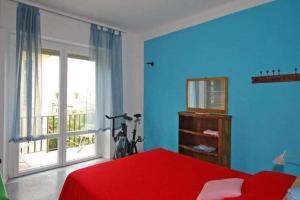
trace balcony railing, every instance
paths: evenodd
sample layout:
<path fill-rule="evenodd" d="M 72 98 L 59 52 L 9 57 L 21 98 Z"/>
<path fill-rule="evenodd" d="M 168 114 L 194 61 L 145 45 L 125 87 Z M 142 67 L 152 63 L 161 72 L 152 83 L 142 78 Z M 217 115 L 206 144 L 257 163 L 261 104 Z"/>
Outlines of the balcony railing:
<path fill-rule="evenodd" d="M 43 151 L 53 151 L 58 149 L 58 138 L 52 138 L 50 139 L 46 139 L 23 143 L 22 144 L 20 149 L 21 153 L 31 153 Z M 67 132 L 71 132 L 82 131 L 86 130 L 86 124 L 87 114 L 80 113 L 78 114 L 71 114 L 67 116 L 67 124 L 66 128 Z M 41 128 L 42 134 L 49 135 L 58 134 L 59 130 L 59 119 L 58 115 L 52 115 L 50 116 L 41 116 L 40 120 L 41 124 Z M 91 136 L 68 136 L 66 143 L 67 148 L 76 147 L 95 143 L 95 135 Z M 21 122 L 20 127 L 24 131 L 26 127 L 26 118 L 21 118 Z"/>

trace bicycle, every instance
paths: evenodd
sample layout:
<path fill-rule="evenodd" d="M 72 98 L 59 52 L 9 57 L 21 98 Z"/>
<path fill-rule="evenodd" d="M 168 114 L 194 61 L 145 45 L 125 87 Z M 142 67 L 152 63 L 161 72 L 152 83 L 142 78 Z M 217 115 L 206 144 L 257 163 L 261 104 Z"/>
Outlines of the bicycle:
<path fill-rule="evenodd" d="M 130 155 L 138 153 L 138 152 L 136 144 L 139 142 L 143 142 L 143 139 L 139 135 L 136 140 L 137 129 L 137 125 L 140 123 L 141 119 L 141 114 L 135 114 L 134 117 L 135 117 L 134 124 L 135 122 L 134 128 L 132 132 L 132 138 L 130 141 L 128 140 L 127 129 L 128 127 L 126 122 L 128 121 L 129 122 L 133 120 L 133 118 L 128 116 L 127 116 L 126 112 L 125 114 L 111 117 L 107 116 L 105 117 L 112 120 L 112 136 L 114 140 L 115 144 L 115 150 L 114 154 L 113 159 L 116 159 L 124 157 L 128 155 Z M 118 118 L 122 118 L 126 121 L 122 123 L 121 124 L 121 130 L 116 136 L 115 131 L 115 119 L 117 119 Z"/>

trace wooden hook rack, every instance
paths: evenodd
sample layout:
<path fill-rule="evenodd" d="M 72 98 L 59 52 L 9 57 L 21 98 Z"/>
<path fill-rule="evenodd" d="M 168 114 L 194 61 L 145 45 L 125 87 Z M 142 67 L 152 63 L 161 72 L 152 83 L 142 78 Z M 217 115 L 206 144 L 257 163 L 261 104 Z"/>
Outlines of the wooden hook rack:
<path fill-rule="evenodd" d="M 300 81 L 300 74 L 297 74 L 293 73 L 295 74 L 290 74 L 276 75 L 258 76 L 256 76 L 252 77 L 252 82 L 253 84 L 258 83 L 263 83 L 280 82 L 285 82 Z"/>

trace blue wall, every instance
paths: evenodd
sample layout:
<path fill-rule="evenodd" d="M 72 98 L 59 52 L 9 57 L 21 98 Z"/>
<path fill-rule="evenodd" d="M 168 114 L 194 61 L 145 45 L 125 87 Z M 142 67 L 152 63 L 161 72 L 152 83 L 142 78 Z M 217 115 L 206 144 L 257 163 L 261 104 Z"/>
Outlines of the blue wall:
<path fill-rule="evenodd" d="M 281 0 L 243 11 L 183 30 L 150 40 L 145 42 L 145 62 L 154 61 L 156 65 L 152 68 L 145 64 L 144 75 L 145 86 L 144 106 L 145 120 L 144 118 L 145 150 L 157 147 L 162 147 L 178 151 L 178 111 L 185 111 L 185 82 L 187 78 L 229 76 L 229 114 L 233 115 L 232 126 L 232 158 L 231 162 L 233 168 L 252 173 L 262 170 L 270 170 L 274 167 L 272 163 L 273 158 L 284 150 L 297 157 L 300 164 L 300 82 L 261 84 L 251 84 L 251 76 L 258 75 L 261 70 L 281 69 L 281 73 L 293 73 L 294 67 L 300 64 L 300 0 Z M 300 172 L 300 168 L 288 164 L 283 171 L 296 174 Z"/>

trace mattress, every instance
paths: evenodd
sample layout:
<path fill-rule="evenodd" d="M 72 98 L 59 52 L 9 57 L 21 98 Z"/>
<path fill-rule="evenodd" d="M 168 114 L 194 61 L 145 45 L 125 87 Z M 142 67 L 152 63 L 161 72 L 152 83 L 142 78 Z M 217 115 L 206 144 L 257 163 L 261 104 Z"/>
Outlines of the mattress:
<path fill-rule="evenodd" d="M 165 199 L 176 200 L 195 200 L 204 185 L 207 181 L 212 180 L 237 177 L 245 180 L 242 187 L 242 197 L 230 199 L 249 199 L 253 200 L 260 199 L 281 200 L 295 179 L 294 176 L 276 172 L 262 172 L 252 175 L 220 166 L 196 159 L 163 149 L 156 149 L 124 158 L 99 164 L 78 170 L 68 175 L 61 192 L 59 199 L 62 200 L 152 200 L 161 200 Z"/>

